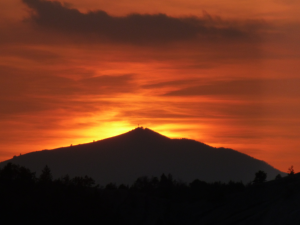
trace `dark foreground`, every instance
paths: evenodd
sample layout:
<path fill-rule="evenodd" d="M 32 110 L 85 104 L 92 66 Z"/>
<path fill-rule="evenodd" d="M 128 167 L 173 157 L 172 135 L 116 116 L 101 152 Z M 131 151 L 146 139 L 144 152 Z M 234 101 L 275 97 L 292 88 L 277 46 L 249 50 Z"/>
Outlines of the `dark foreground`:
<path fill-rule="evenodd" d="M 241 183 L 229 182 L 228 184 L 216 183 L 211 184 L 197 180 L 187 184 L 173 180 L 171 176 L 163 175 L 159 178 L 140 178 L 131 186 L 109 184 L 104 187 L 96 185 L 91 177 L 79 177 L 71 178 L 67 176 L 54 180 L 49 169 L 45 167 L 40 177 L 36 177 L 34 173 L 25 168 L 10 163 L 0 170 L 0 211 L 1 221 L 8 221 L 8 224 L 120 224 L 124 225 L 147 224 L 182 224 L 186 225 L 193 224 L 257 224 L 285 224 L 300 224 L 300 174 L 291 175 L 271 181 L 245 185 Z"/>

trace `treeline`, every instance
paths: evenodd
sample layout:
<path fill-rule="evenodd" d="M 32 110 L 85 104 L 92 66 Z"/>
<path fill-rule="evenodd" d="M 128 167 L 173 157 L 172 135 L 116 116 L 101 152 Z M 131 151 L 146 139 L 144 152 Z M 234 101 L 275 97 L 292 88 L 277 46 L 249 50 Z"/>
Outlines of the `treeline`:
<path fill-rule="evenodd" d="M 130 224 L 129 216 L 128 212 L 134 212 L 138 209 L 146 215 L 149 210 L 155 211 L 159 207 L 166 207 L 171 204 L 177 204 L 179 208 L 186 204 L 193 204 L 199 202 L 217 204 L 225 200 L 232 194 L 244 191 L 247 187 L 241 182 L 230 182 L 226 184 L 218 182 L 212 183 L 196 180 L 190 183 L 186 183 L 175 180 L 172 176 L 163 174 L 159 177 L 140 177 L 131 185 L 118 185 L 111 183 L 104 186 L 100 186 L 89 176 L 71 178 L 67 175 L 58 179 L 53 179 L 50 169 L 46 166 L 42 171 L 41 175 L 37 177 L 35 173 L 24 167 L 9 163 L 0 170 L 0 215 L 2 219 L 9 219 L 10 224 L 26 224 L 25 222 L 31 223 L 48 224 L 62 224 L 81 223 L 90 224 L 94 223 L 103 224 Z M 161 224 L 166 224 L 169 222 L 161 222 Z M 157 221 L 162 221 L 162 219 L 157 218 Z M 134 216 L 142 216 L 139 214 Z"/>

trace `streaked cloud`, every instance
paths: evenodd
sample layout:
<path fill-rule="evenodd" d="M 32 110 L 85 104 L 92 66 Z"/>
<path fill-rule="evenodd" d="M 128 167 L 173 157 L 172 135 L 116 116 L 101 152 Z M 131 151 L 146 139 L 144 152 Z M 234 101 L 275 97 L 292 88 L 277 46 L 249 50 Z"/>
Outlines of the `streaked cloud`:
<path fill-rule="evenodd" d="M 263 87 L 263 82 L 260 80 L 249 80 L 245 79 L 243 80 L 238 80 L 220 81 L 216 81 L 212 83 L 206 83 L 185 88 L 170 92 L 165 94 L 167 96 L 187 96 L 208 95 L 229 96 L 244 97 L 249 95 L 253 97 L 262 95 Z"/>

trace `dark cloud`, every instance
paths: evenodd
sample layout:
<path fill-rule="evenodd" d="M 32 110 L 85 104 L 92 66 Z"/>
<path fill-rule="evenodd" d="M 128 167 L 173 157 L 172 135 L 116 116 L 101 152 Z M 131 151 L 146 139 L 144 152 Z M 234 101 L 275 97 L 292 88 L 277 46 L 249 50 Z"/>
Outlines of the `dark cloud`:
<path fill-rule="evenodd" d="M 177 105 L 177 108 L 181 108 L 186 110 L 186 112 L 199 118 L 212 119 L 241 119 L 245 125 L 250 120 L 253 126 L 253 119 L 261 118 L 262 114 L 262 103 L 260 102 L 247 101 L 243 102 L 239 101 L 229 101 L 203 102 L 199 101 L 193 104 L 182 102 Z"/>
<path fill-rule="evenodd" d="M 185 80 L 179 80 L 169 81 L 157 83 L 147 84 L 142 86 L 143 88 L 148 89 L 158 88 L 171 87 L 178 87 L 182 86 L 191 85 L 199 81 L 195 79 L 187 79 Z"/>
<path fill-rule="evenodd" d="M 235 97 L 247 98 L 248 97 L 256 100 L 259 98 L 266 98 L 273 99 L 284 98 L 289 99 L 298 98 L 300 95 L 299 87 L 300 83 L 300 79 L 247 79 L 243 80 L 231 80 L 207 82 L 203 82 L 202 84 L 196 84 L 200 81 L 196 81 L 192 85 L 189 80 L 183 81 L 181 86 L 187 86 L 184 84 L 189 84 L 189 87 L 185 87 L 177 90 L 166 93 L 165 96 L 212 96 Z M 171 82 L 165 82 L 148 85 L 145 87 L 154 87 L 161 88 L 168 87 L 179 88 L 177 81 L 173 83 Z"/>
<path fill-rule="evenodd" d="M 165 96 L 206 96 L 210 95 L 217 96 L 243 96 L 241 97 L 250 96 L 261 96 L 263 93 L 263 88 L 264 82 L 261 80 L 232 80 L 228 81 L 216 81 L 211 83 L 207 83 L 184 88 L 166 93 Z"/>
<path fill-rule="evenodd" d="M 31 10 L 31 19 L 42 28 L 57 30 L 67 34 L 80 34 L 91 37 L 95 35 L 103 40 L 108 40 L 116 42 L 135 43 L 163 43 L 182 40 L 188 40 L 201 37 L 223 39 L 223 38 L 232 39 L 236 39 L 253 37 L 255 30 L 261 26 L 262 22 L 253 21 L 249 21 L 244 24 L 238 24 L 234 22 L 226 21 L 219 18 L 214 18 L 206 13 L 202 18 L 196 17 L 189 17 L 179 18 L 171 17 L 165 14 L 156 14 L 152 15 L 146 14 L 132 14 L 121 17 L 117 17 L 109 15 L 105 12 L 100 10 L 96 11 L 90 11 L 87 13 L 81 13 L 78 9 L 70 8 L 68 5 L 57 2 L 42 0 L 22 0 Z"/>

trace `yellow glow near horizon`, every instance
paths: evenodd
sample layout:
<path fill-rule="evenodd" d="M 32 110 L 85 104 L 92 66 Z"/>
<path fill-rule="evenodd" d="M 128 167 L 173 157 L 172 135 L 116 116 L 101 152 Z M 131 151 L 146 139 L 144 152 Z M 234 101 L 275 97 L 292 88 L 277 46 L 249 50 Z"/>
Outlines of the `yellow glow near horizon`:
<path fill-rule="evenodd" d="M 84 132 L 85 135 L 94 138 L 94 140 L 101 140 L 107 138 L 116 136 L 129 131 L 133 129 L 132 125 L 124 121 L 118 121 L 114 122 L 106 122 L 104 123 L 100 126 L 96 127 Z"/>

